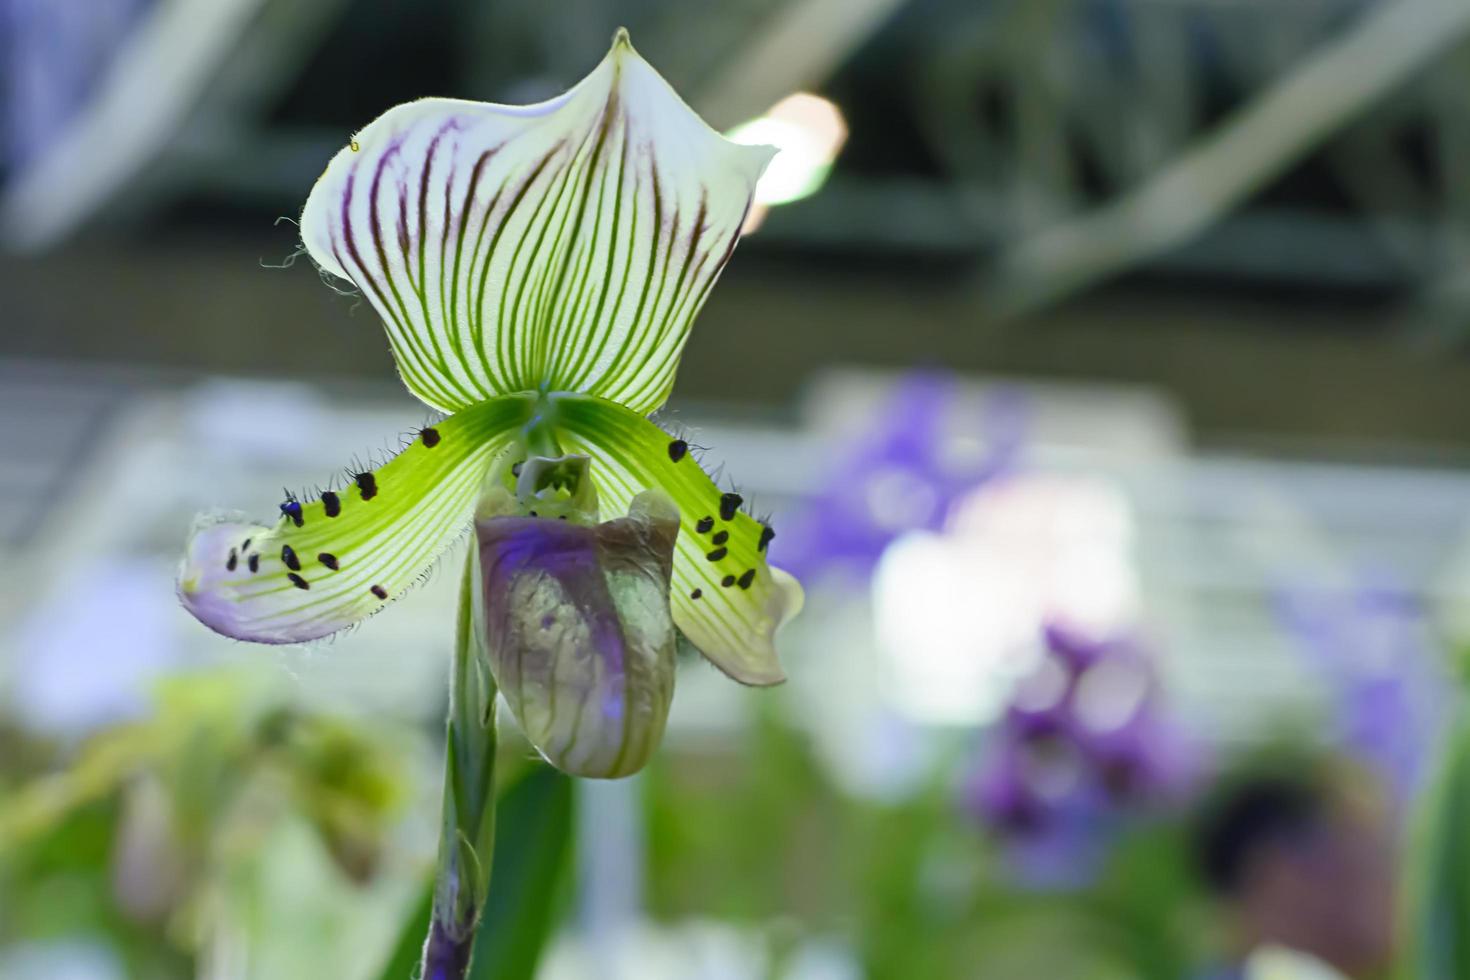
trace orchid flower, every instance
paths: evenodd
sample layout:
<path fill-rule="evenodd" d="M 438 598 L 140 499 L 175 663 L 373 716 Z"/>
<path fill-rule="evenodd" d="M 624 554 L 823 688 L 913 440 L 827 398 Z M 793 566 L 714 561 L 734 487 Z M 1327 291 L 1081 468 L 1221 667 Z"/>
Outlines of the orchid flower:
<path fill-rule="evenodd" d="M 205 521 L 192 534 L 177 587 L 184 605 L 205 625 L 232 638 L 265 643 L 295 643 L 327 636 L 374 615 L 411 586 L 476 519 L 485 608 L 478 614 L 492 674 L 528 735 L 551 761 L 579 775 L 621 776 L 641 765 L 658 742 L 672 689 L 674 627 L 720 670 L 745 685 L 772 685 L 784 679 L 772 635 L 801 605 L 800 586 L 764 559 L 773 531 L 743 512 L 741 495 L 719 489 L 682 441 L 647 419 L 667 400 L 690 326 L 735 246 L 758 179 L 774 150 L 731 143 L 705 125 L 619 32 L 607 56 L 585 79 L 557 99 L 522 107 L 430 98 L 398 106 L 373 121 L 336 154 L 308 197 L 300 222 L 304 247 L 321 269 L 354 285 L 382 318 L 401 378 L 412 394 L 445 416 L 377 471 L 356 472 L 312 501 L 287 499 L 275 524 Z M 567 524 L 595 525 L 599 515 L 630 515 L 585 534 Z"/>
<path fill-rule="evenodd" d="M 1400 584 L 1364 570 L 1345 591 L 1317 588 L 1306 582 L 1285 583 L 1275 590 L 1274 610 L 1327 687 L 1335 721 L 1334 741 L 1373 769 L 1393 791 L 1400 805 L 1408 802 L 1422 789 L 1445 737 L 1454 706 L 1454 687 L 1442 653 L 1435 645 L 1430 613 Z"/>
<path fill-rule="evenodd" d="M 893 540 L 909 530 L 941 531 L 958 501 L 1016 468 L 1025 441 L 1028 412 L 1019 392 L 1005 389 L 987 394 L 980 418 L 968 416 L 968 404 L 954 378 L 939 372 L 918 371 L 902 379 L 861 429 L 861 434 L 825 467 L 831 477 L 824 492 L 797 513 L 781 542 L 780 560 L 805 580 L 832 569 L 868 576 Z M 958 436 L 978 429 L 983 437 L 982 451 L 975 457 L 965 453 Z"/>
<path fill-rule="evenodd" d="M 1045 652 L 1034 670 L 1020 682 L 976 767 L 967 774 L 960 803 L 1005 845 L 1005 854 L 1019 882 L 1034 888 L 1073 888 L 1090 882 L 1114 830 L 1127 819 L 1186 801 L 1203 766 L 1200 748 L 1165 710 L 1159 680 L 1146 647 L 1131 635 L 1091 636 L 1054 621 L 1042 628 Z"/>

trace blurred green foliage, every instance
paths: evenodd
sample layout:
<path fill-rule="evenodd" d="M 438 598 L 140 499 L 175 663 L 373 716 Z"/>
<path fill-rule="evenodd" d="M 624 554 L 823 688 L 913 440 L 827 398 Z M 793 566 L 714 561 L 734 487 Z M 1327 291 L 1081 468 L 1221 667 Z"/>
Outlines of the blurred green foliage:
<path fill-rule="evenodd" d="M 558 770 L 539 764 L 534 764 L 502 794 L 497 805 L 496 839 L 490 892 L 478 932 L 469 980 L 526 980 L 533 976 L 569 885 L 573 837 L 573 799 L 571 778 Z"/>
<path fill-rule="evenodd" d="M 736 922 L 762 935 L 771 954 L 772 976 L 778 976 L 804 938 L 829 934 L 857 952 L 866 977 L 876 980 L 929 977 L 1002 978 L 1055 976 L 1089 980 L 1181 980 L 1202 959 L 1209 932 L 1203 898 L 1189 869 L 1182 826 L 1153 822 L 1124 836 L 1095 885 L 1072 891 L 1032 891 L 1009 878 L 992 842 L 957 809 L 952 765 L 939 765 L 917 793 L 893 802 L 850 796 L 831 781 L 804 734 L 786 716 L 782 691 L 754 701 L 752 729 L 738 751 L 712 759 L 708 753 L 681 755 L 677 742 L 667 746 L 648 774 L 646 791 L 652 912 L 666 921 L 707 916 Z"/>
<path fill-rule="evenodd" d="M 1462 718 L 1450 739 L 1434 786 L 1425 796 L 1414 831 L 1413 844 L 1409 858 L 1405 905 L 1406 953 L 1400 972 L 1401 980 L 1462 980 L 1470 975 L 1470 721 Z"/>
<path fill-rule="evenodd" d="M 250 976 L 313 976 L 345 947 L 367 945 L 345 976 L 411 977 L 425 935 L 424 854 L 405 864 L 392 838 L 413 788 L 402 732 L 303 712 L 234 675 L 196 675 L 165 684 L 152 717 L 103 732 L 71 754 L 11 732 L 0 736 L 0 946 L 78 936 L 105 937 L 129 977 L 192 977 L 223 939 L 246 943 L 270 966 L 256 964 Z M 961 749 L 931 759 L 906 795 L 878 798 L 857 795 L 835 781 L 780 690 L 746 701 L 752 713 L 744 736 L 714 744 L 671 738 L 644 777 L 649 911 L 666 925 L 716 918 L 761 941 L 771 977 L 780 977 L 812 939 L 831 940 L 854 953 L 866 978 L 1072 977 L 1078 980 L 1179 980 L 1198 968 L 1218 928 L 1192 875 L 1182 817 L 1139 820 L 1115 839 L 1095 880 L 1070 890 L 1034 890 L 1014 879 L 997 846 L 957 803 Z M 571 780 L 529 758 L 529 748 L 512 738 L 505 748 L 492 880 L 473 976 L 480 980 L 529 977 L 559 923 L 570 892 L 573 833 Z M 1439 781 L 1422 803 L 1409 863 L 1406 980 L 1460 980 L 1470 973 L 1470 728 L 1462 724 L 1446 752 Z M 362 943 L 361 909 L 340 899 L 376 879 L 396 881 L 375 922 L 392 949 Z M 1242 758 L 1307 766 L 1291 740 Z M 314 849 L 322 872 L 302 873 L 302 857 Z M 220 922 L 243 935 L 221 935 Z"/>
<path fill-rule="evenodd" d="M 260 919 L 252 904 L 259 891 L 266 842 L 279 843 L 285 826 L 303 823 L 347 883 L 366 883 L 377 871 L 387 835 L 408 797 L 408 769 L 401 750 L 391 739 L 345 720 L 304 713 L 274 698 L 264 685 L 236 674 L 193 674 L 170 680 L 159 688 L 154 712 L 146 719 L 105 730 L 84 744 L 63 769 L 59 752 L 28 742 L 26 767 L 9 766 L 0 805 L 0 946 L 74 936 L 107 937 L 130 976 L 169 977 L 194 975 L 196 959 Z"/>

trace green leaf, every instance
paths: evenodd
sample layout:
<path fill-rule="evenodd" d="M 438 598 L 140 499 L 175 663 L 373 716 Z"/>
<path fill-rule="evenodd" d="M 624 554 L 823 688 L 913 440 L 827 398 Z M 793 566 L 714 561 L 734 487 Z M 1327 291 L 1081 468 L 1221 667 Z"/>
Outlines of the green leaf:
<path fill-rule="evenodd" d="M 495 852 L 490 891 L 478 930 L 469 980 L 529 980 L 532 976 L 556 920 L 558 898 L 572 851 L 572 779 L 550 767 L 534 763 L 503 792 L 498 802 Z M 435 883 L 429 880 L 403 928 L 387 963 L 378 975 L 379 980 L 408 980 L 416 976 L 429 926 Z"/>
<path fill-rule="evenodd" d="M 535 975 L 535 968 L 557 918 L 559 893 L 572 853 L 573 817 L 572 779 L 549 766 L 535 764 L 501 797 L 497 812 L 496 843 L 490 890 L 477 936 L 468 980 L 528 980 Z"/>
<path fill-rule="evenodd" d="M 431 880 L 416 903 L 413 911 L 401 930 L 388 961 L 378 975 L 379 980 L 407 980 L 416 976 L 430 922 L 434 892 L 434 884 Z"/>
<path fill-rule="evenodd" d="M 1425 796 L 1407 867 L 1407 952 L 1399 974 L 1405 980 L 1463 980 L 1470 975 L 1470 723 L 1462 722 L 1449 745 L 1436 786 Z"/>
<path fill-rule="evenodd" d="M 558 98 L 526 107 L 427 98 L 395 107 L 366 126 L 332 160 L 307 200 L 301 222 L 303 244 L 321 268 L 354 283 L 382 317 L 402 378 L 412 393 L 436 408 L 451 412 L 496 394 L 534 390 L 580 391 L 611 398 L 646 415 L 666 399 L 690 325 L 735 245 L 758 178 L 774 151 L 731 143 L 705 125 L 619 33 L 605 59 L 582 82 Z"/>

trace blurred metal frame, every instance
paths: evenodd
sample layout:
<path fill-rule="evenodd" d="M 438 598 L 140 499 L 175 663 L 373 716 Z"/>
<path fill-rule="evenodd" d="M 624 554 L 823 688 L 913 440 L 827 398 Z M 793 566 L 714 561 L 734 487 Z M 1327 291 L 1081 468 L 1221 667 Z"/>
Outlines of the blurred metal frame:
<path fill-rule="evenodd" d="M 825 84 L 814 63 L 783 65 L 782 84 L 825 85 L 840 102 L 866 93 L 891 94 L 877 109 L 851 102 L 855 140 L 903 138 L 927 170 L 838 169 L 821 194 L 775 210 L 714 295 L 681 369 L 685 386 L 711 396 L 784 404 L 839 340 L 849 359 L 877 365 L 925 359 L 967 369 L 1149 381 L 1177 393 L 1205 438 L 1287 449 L 1439 459 L 1470 444 L 1464 360 L 1405 356 L 1404 327 L 1433 328 L 1441 342 L 1470 321 L 1470 180 L 1470 44 L 1409 15 L 1434 6 L 1440 27 L 1461 25 L 1450 0 L 991 0 L 869 0 L 852 6 L 864 19 L 818 60 L 844 66 Z M 153 361 L 209 370 L 386 375 L 390 361 L 369 312 L 356 316 L 308 273 L 261 273 L 260 256 L 278 260 L 297 244 L 291 228 L 272 230 L 260 215 L 290 213 L 343 136 L 342 128 L 265 122 L 266 104 L 300 78 L 300 66 L 339 40 L 325 29 L 367 9 L 367 0 L 224 0 L 241 32 L 219 65 L 199 64 L 199 89 L 142 155 L 77 138 L 74 166 L 99 170 L 75 188 L 45 166 L 8 188 L 7 219 L 36 188 L 58 200 L 66 219 L 49 226 L 51 242 L 120 213 L 148 217 L 177 202 L 248 204 L 251 232 L 212 229 L 205 249 L 194 231 L 118 246 L 83 242 L 43 258 L 0 257 L 7 354 Z M 1146 290 L 1119 289 L 1074 305 L 1095 275 L 1035 300 L 1036 316 L 1004 325 L 987 316 L 1020 287 L 999 276 L 982 280 L 990 257 L 1020 255 L 1048 235 L 1093 219 L 1190 160 L 1213 159 L 1221 94 L 1260 106 L 1294 83 L 1303 51 L 1327 58 L 1345 49 L 1373 54 L 1364 72 L 1348 57 L 1329 62 L 1354 76 L 1352 89 L 1331 93 L 1340 107 L 1351 90 L 1373 94 L 1295 150 L 1337 194 L 1326 208 L 1273 197 L 1220 207 L 1182 239 L 1175 230 L 1161 253 L 1155 240 L 1103 274 L 1149 273 Z M 737 77 L 753 51 L 790 49 L 781 34 L 835 3 L 764 0 L 672 7 L 661 0 L 567 0 L 553 20 L 536 0 L 446 0 L 433 16 L 454 19 L 465 97 L 503 97 L 516 80 L 554 91 L 598 56 L 612 24 L 628 22 L 643 48 L 697 104 L 718 80 Z M 1372 41 L 1383 24 L 1397 24 L 1423 57 L 1387 56 Z M 322 343 L 295 347 L 288 366 L 277 355 L 303 321 L 321 325 Z M 1022 100 L 1004 119 L 987 118 L 987 92 Z M 1278 286 L 1310 291 L 1311 304 L 1275 302 Z M 760 96 L 741 104 L 706 109 L 738 116 L 758 110 Z M 159 0 L 169 10 L 193 10 L 199 0 Z M 1188 299 L 1154 286 L 1188 285 Z M 1216 286 L 1205 304 L 1193 290 Z"/>
<path fill-rule="evenodd" d="M 1184 279 L 1388 292 L 1409 289 L 1416 298 L 1384 322 L 1455 337 L 1470 320 L 1470 205 L 1470 134 L 1468 9 L 1456 0 L 998 0 L 981 4 L 938 3 L 954 17 L 920 32 L 924 51 L 907 86 L 917 128 L 942 170 L 942 180 L 876 178 L 837 173 L 821 196 L 775 212 L 762 230 L 764 240 L 857 252 L 885 248 L 908 254 L 979 258 L 970 301 L 993 329 L 1008 318 L 1049 308 L 1140 267 Z M 1263 194 L 1306 165 L 1342 200 L 1331 207 L 1306 207 Z"/>
<path fill-rule="evenodd" d="M 144 207 L 137 195 L 146 195 L 152 169 L 167 163 L 168 152 L 187 124 L 226 140 L 250 123 L 254 114 L 295 77 L 295 70 L 347 0 L 159 0 L 124 40 L 103 85 L 54 143 L 7 184 L 0 199 L 0 240 L 16 250 L 39 251 L 60 243 L 109 206 Z"/>
<path fill-rule="evenodd" d="M 1220 125 L 1196 134 L 1188 147 L 1126 192 L 1099 207 L 1033 233 L 1001 254 L 988 280 L 993 306 L 1007 315 L 1034 310 L 1128 268 L 1194 236 L 1300 158 L 1470 35 L 1470 6 L 1458 0 L 1401 0 L 1381 5 L 1324 43 L 1301 64 L 1264 90 Z M 1410 184 L 1400 171 L 1384 168 L 1379 156 L 1373 183 L 1354 181 L 1360 192 L 1386 177 Z M 1387 236 L 1400 253 L 1414 250 L 1393 234 Z"/>
<path fill-rule="evenodd" d="M 945 181 L 901 184 L 837 175 L 827 200 L 785 210 L 766 226 L 767 241 L 997 255 L 981 265 L 974 296 L 981 311 L 1003 315 L 1038 310 L 1142 264 L 1319 283 L 1419 283 L 1407 320 L 1419 323 L 1459 318 L 1469 306 L 1470 185 L 1452 176 L 1470 171 L 1470 8 L 1458 0 L 1299 0 L 1286 4 L 1261 0 L 1004 0 L 961 6 L 940 1 L 914 10 L 925 49 L 907 89 L 919 130 L 945 171 Z M 51 151 L 11 182 L 0 200 L 0 240 L 19 250 L 40 250 L 60 242 L 102 213 L 143 213 L 196 186 L 274 202 L 340 142 L 340 134 L 259 125 L 259 116 L 294 80 L 350 0 L 160 0 L 123 49 L 107 86 Z M 458 0 L 433 13 L 465 24 L 459 58 L 475 89 L 490 90 L 489 64 L 544 73 L 527 83 L 552 88 L 568 83 L 617 23 L 631 23 L 692 101 L 719 126 L 739 122 L 794 88 L 818 86 L 907 5 L 907 0 L 745 0 L 710 11 L 672 10 L 649 0 L 570 4 L 553 23 L 535 2 L 479 4 Z M 1358 210 L 1349 217 L 1239 207 L 1253 192 L 1316 151 Z M 1251 99 L 1216 125 L 1201 60 Z M 1410 167 L 1400 146 L 1410 125 L 1428 126 L 1435 175 Z M 986 92 L 1007 101 L 1004 122 L 984 118 Z"/>

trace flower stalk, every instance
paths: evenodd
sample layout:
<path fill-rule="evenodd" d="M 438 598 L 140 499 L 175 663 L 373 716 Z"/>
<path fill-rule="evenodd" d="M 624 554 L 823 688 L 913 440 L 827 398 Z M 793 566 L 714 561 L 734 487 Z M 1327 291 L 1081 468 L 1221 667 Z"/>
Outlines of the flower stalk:
<path fill-rule="evenodd" d="M 496 726 L 496 685 L 486 669 L 476 611 L 480 593 L 476 549 L 467 552 L 460 597 L 450 683 L 442 821 L 433 906 L 421 973 L 424 980 L 459 980 L 468 973 L 477 925 L 488 894 L 494 845 Z"/>

